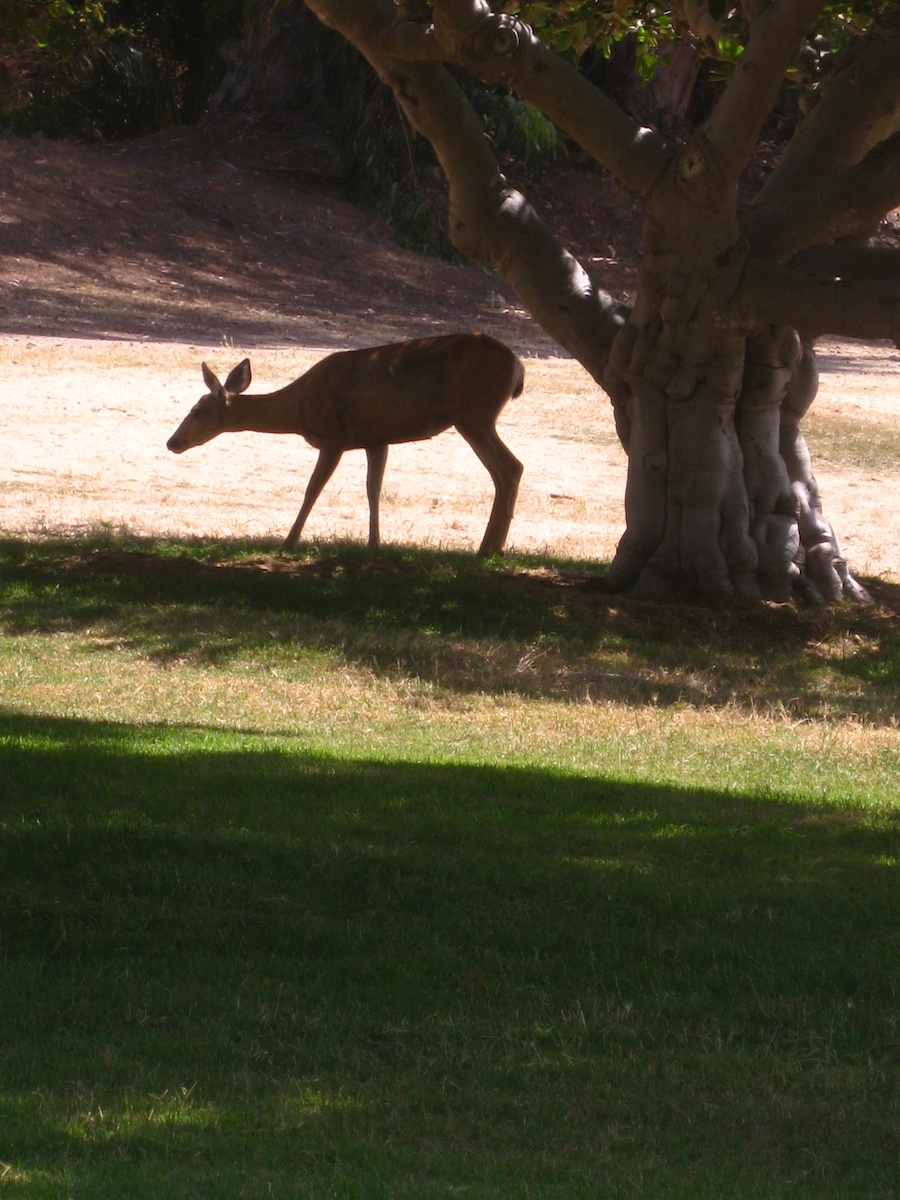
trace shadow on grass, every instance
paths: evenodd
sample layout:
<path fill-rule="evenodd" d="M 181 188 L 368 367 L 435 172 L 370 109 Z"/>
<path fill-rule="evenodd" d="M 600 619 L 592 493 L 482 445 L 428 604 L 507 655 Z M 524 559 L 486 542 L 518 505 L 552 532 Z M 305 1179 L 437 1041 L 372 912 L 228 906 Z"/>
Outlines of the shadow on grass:
<path fill-rule="evenodd" d="M 602 592 L 602 569 L 585 564 L 521 558 L 486 563 L 470 556 L 421 550 L 391 550 L 373 557 L 357 546 L 311 547 L 298 556 L 281 556 L 272 544 L 87 540 L 39 543 L 8 539 L 0 542 L 0 621 L 6 634 L 94 633 L 155 661 L 220 664 L 245 653 L 290 654 L 306 649 L 338 656 L 382 675 L 418 678 L 448 692 L 512 692 L 574 701 L 710 705 L 734 704 L 756 711 L 782 710 L 794 718 L 828 716 L 892 723 L 900 717 L 900 588 L 885 581 L 869 581 L 878 603 L 873 610 L 844 604 L 815 612 L 756 605 L 659 606 L 634 603 Z"/>
<path fill-rule="evenodd" d="M 635 1180 L 654 1197 L 889 1196 L 897 1165 L 897 983 L 900 837 L 896 825 L 859 812 L 531 770 L 359 761 L 293 753 L 259 739 L 0 714 L 0 914 L 2 969 L 0 1123 L 9 1194 L 26 1196 L 445 1196 L 458 1187 L 478 1196 L 614 1197 L 634 1194 Z"/>

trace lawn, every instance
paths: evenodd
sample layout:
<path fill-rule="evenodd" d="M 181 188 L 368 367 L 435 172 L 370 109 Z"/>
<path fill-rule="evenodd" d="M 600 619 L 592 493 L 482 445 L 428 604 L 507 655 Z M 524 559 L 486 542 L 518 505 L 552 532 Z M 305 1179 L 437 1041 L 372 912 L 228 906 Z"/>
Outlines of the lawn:
<path fill-rule="evenodd" d="M 657 608 L 609 598 L 590 563 L 513 555 L 501 564 L 437 550 L 390 549 L 376 558 L 343 543 L 321 543 L 288 560 L 269 543 L 114 537 L 0 540 L 0 1064 L 0 1195 L 43 1198 L 433 1197 L 886 1198 L 900 1194 L 900 822 L 900 595 L 883 579 L 875 609 Z"/>

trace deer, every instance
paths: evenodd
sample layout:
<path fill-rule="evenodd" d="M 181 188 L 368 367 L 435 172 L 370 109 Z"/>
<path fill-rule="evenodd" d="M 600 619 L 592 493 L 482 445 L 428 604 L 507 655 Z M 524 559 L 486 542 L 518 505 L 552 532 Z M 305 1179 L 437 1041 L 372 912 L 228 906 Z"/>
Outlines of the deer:
<path fill-rule="evenodd" d="M 251 382 L 251 364 L 247 357 L 228 374 L 223 385 L 204 361 L 200 366 L 208 392 L 194 406 L 167 442 L 167 449 L 177 454 L 206 443 L 224 432 L 299 433 L 319 453 L 297 517 L 281 548 L 287 552 L 296 546 L 312 508 L 347 450 L 364 449 L 367 455 L 368 547 L 373 551 L 380 547 L 379 506 L 389 445 L 431 439 L 453 426 L 468 443 L 491 476 L 496 494 L 478 555 L 502 555 L 513 515 L 523 466 L 496 433 L 496 420 L 509 399 L 522 395 L 525 369 L 516 354 L 503 343 L 483 333 L 460 333 L 331 353 L 287 386 L 266 394 L 246 394 Z"/>

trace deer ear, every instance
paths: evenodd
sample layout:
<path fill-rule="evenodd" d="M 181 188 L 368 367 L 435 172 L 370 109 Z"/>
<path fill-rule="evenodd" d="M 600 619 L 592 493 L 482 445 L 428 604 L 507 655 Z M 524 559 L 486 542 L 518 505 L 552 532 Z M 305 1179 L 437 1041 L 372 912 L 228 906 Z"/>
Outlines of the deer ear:
<path fill-rule="evenodd" d="M 245 358 L 242 362 L 237 365 L 229 374 L 225 382 L 224 387 L 227 393 L 235 394 L 243 392 L 249 387 L 251 380 L 251 371 L 249 358 Z"/>
<path fill-rule="evenodd" d="M 221 383 L 205 362 L 202 362 L 201 368 L 204 381 L 211 394 L 218 396 L 224 392 Z"/>

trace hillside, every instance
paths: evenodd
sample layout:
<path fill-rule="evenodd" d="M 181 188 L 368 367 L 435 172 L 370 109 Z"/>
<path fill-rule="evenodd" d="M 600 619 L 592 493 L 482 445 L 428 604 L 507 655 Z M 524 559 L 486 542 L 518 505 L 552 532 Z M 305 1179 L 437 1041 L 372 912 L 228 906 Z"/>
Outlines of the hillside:
<path fill-rule="evenodd" d="M 287 341 L 323 346 L 367 342 L 477 326 L 499 334 L 520 348 L 547 348 L 547 338 L 513 302 L 504 283 L 475 265 L 459 266 L 405 250 L 381 219 L 350 204 L 329 148 L 316 131 L 298 123 L 276 126 L 240 119 L 196 128 L 181 128 L 130 143 L 91 145 L 41 139 L 0 139 L 0 221 L 2 225 L 0 324 L 6 333 L 222 341 L 246 344 Z M 547 173 L 535 198 L 545 216 L 611 291 L 627 292 L 632 276 L 640 218 L 636 203 L 613 181 L 568 163 Z"/>

